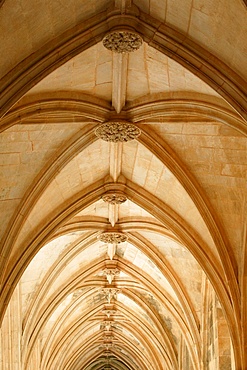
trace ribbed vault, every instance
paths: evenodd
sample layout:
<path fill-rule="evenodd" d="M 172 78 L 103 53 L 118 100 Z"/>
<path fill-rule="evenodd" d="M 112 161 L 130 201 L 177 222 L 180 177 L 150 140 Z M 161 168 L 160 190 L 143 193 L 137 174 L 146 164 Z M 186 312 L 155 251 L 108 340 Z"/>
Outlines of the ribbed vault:
<path fill-rule="evenodd" d="M 74 0 L 40 4 L 40 8 L 28 0 L 17 2 L 15 12 L 12 0 L 0 1 L 2 30 L 6 30 L 5 15 L 20 27 L 15 42 L 10 32 L 5 35 L 6 58 L 0 62 L 1 80 L 1 175 L 1 254 L 1 290 L 0 313 L 1 321 L 0 370 L 14 369 L 65 370 L 186 370 L 222 369 L 242 370 L 246 368 L 246 181 L 247 177 L 246 70 L 244 54 L 246 43 L 244 17 L 245 1 L 237 0 L 223 18 L 221 13 L 229 5 L 227 0 L 221 0 L 217 6 L 208 1 L 181 1 L 107 0 L 82 2 Z M 105 48 L 102 41 L 113 31 L 126 36 L 137 37 L 142 41 L 137 50 L 118 53 Z M 15 17 L 18 9 L 23 11 L 23 23 Z M 238 48 L 232 41 L 235 34 L 239 37 Z M 102 136 L 98 134 L 103 127 L 110 131 Z"/>

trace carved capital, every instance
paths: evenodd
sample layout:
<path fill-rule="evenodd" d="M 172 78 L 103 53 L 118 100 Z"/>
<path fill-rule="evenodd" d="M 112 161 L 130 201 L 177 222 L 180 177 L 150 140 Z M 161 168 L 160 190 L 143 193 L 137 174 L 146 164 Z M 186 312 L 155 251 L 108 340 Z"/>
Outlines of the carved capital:
<path fill-rule="evenodd" d="M 104 243 L 115 244 L 115 245 L 123 242 L 127 241 L 128 237 L 124 233 L 118 232 L 105 232 L 101 234 L 100 233 L 99 237 L 98 237 L 100 241 Z"/>
<path fill-rule="evenodd" d="M 112 299 L 117 299 L 117 294 L 121 292 L 121 290 L 117 288 L 112 287 L 112 288 L 110 287 L 108 288 L 102 288 L 102 290 L 101 290 L 110 305 Z"/>
<path fill-rule="evenodd" d="M 136 126 L 134 124 L 130 123 L 127 121 L 108 121 L 110 122 L 103 123 L 95 129 L 95 135 L 101 139 L 105 141 L 117 143 L 118 142 L 127 142 L 136 139 L 141 133 L 140 129 Z"/>
<path fill-rule="evenodd" d="M 105 342 L 109 341 L 113 341 L 115 339 L 114 335 L 107 333 L 106 332 L 103 336 L 103 341 Z"/>
<path fill-rule="evenodd" d="M 110 331 L 110 330 L 113 326 L 114 325 L 114 321 L 110 321 L 106 320 L 102 322 L 101 325 L 101 329 L 108 331 Z"/>
<path fill-rule="evenodd" d="M 120 192 L 108 192 L 102 196 L 103 201 L 113 205 L 117 204 L 121 204 L 125 202 L 127 199 L 126 195 Z"/>
<path fill-rule="evenodd" d="M 111 268 L 113 269 L 107 268 L 103 270 L 103 275 L 105 275 L 109 284 L 111 284 L 115 276 L 118 276 L 120 274 L 120 270 L 116 268 Z"/>
<path fill-rule="evenodd" d="M 103 39 L 103 44 L 105 48 L 114 52 L 119 53 L 129 53 L 138 50 L 142 44 L 143 40 L 139 34 L 131 30 L 115 30 L 105 35 Z"/>
<path fill-rule="evenodd" d="M 113 309 L 106 309 L 102 310 L 102 312 L 103 313 L 109 318 L 111 317 L 109 316 L 116 314 L 117 310 Z"/>

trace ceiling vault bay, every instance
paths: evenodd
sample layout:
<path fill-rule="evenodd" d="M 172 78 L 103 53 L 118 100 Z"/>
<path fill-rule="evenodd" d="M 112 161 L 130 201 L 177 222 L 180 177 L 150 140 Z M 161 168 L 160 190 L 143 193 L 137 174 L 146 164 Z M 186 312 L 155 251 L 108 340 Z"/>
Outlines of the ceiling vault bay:
<path fill-rule="evenodd" d="M 15 9 L 12 0 L 0 1 L 0 19 L 6 56 L 0 59 L 1 83 L 0 108 L 1 112 L 0 131 L 1 236 L 0 369 L 81 370 L 124 370 L 141 369 L 164 370 L 247 369 L 246 290 L 247 139 L 246 69 L 244 53 L 247 49 L 244 19 L 247 10 L 243 1 L 236 0 L 227 12 L 228 0 L 221 0 L 218 5 L 201 0 L 172 1 L 144 0 L 106 0 L 82 2 L 78 0 L 43 2 L 39 8 L 29 0 L 17 1 Z M 133 40 L 126 46 L 135 50 L 122 53 L 109 50 L 104 46 L 117 35 Z M 116 131 L 113 142 L 99 137 L 98 130 L 109 128 Z M 7 30 L 6 17 L 15 24 L 19 34 Z M 125 135 L 123 141 L 116 141 L 120 134 Z M 21 11 L 22 22 L 17 18 Z"/>

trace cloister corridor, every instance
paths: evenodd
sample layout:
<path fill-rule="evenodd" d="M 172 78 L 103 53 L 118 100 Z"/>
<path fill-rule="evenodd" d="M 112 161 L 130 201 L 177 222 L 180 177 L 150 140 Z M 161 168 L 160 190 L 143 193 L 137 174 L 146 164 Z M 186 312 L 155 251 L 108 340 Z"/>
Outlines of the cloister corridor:
<path fill-rule="evenodd" d="M 0 0 L 0 208 L 0 370 L 247 370 L 247 0 Z"/>

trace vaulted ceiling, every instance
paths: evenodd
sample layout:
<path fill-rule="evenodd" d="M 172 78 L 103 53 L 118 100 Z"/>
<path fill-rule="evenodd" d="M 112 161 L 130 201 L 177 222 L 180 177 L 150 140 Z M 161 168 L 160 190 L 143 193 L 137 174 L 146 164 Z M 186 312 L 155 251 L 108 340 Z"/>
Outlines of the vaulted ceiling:
<path fill-rule="evenodd" d="M 2 55 L 0 59 L 1 85 L 1 140 L 0 144 L 1 269 L 2 286 L 1 313 L 3 319 L 8 303 L 21 296 L 22 358 L 27 369 L 32 368 L 32 359 L 39 347 L 41 369 L 95 370 L 102 369 L 186 369 L 178 364 L 182 342 L 187 349 L 191 369 L 204 369 L 203 337 L 206 293 L 209 288 L 215 292 L 226 321 L 237 369 L 244 369 L 246 337 L 245 329 L 246 321 L 246 256 L 247 102 L 246 98 L 247 64 L 247 9 L 243 1 L 169 0 L 119 0 L 57 1 L 5 0 L 0 9 Z M 133 32 L 141 37 L 142 43 L 139 49 L 128 53 L 116 53 L 104 47 L 102 40 L 112 30 Z M 103 140 L 95 132 L 107 122 L 134 124 L 139 133 L 133 140 L 115 142 Z"/>

